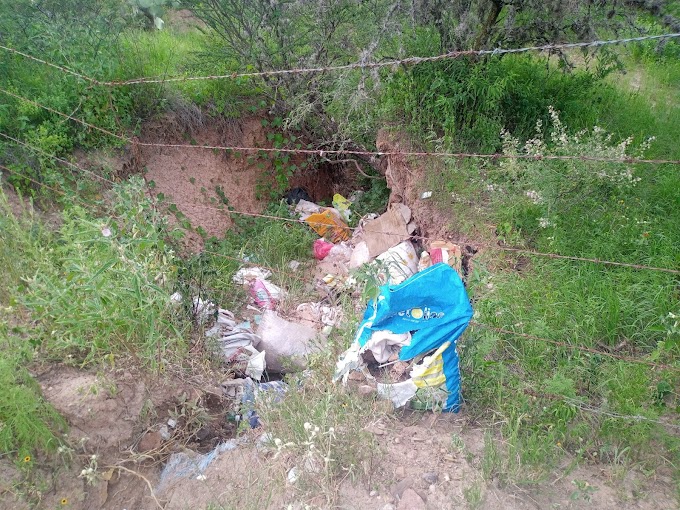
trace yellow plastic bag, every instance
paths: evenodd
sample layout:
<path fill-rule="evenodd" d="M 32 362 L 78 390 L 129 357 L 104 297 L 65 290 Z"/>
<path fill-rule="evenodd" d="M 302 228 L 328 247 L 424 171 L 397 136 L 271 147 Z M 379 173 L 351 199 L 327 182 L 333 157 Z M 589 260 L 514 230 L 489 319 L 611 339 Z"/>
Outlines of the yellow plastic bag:
<path fill-rule="evenodd" d="M 351 208 L 352 203 L 342 195 L 336 193 L 333 197 L 332 203 L 334 208 L 338 210 L 343 219 L 348 223 L 351 216 L 350 206 Z"/>

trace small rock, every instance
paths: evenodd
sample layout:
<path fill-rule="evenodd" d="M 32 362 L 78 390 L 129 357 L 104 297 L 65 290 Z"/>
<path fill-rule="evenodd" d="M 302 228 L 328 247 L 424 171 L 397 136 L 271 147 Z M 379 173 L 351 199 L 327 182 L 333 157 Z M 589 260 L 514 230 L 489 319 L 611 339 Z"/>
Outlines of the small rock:
<path fill-rule="evenodd" d="M 400 439 L 398 438 L 394 438 L 394 443 L 396 444 L 400 444 Z"/>
<path fill-rule="evenodd" d="M 143 453 L 151 451 L 156 449 L 160 447 L 162 443 L 162 438 L 160 432 L 156 431 L 152 431 L 144 434 L 138 445 L 138 451 Z"/>
<path fill-rule="evenodd" d="M 369 396 L 374 394 L 378 391 L 376 389 L 369 385 L 360 385 L 358 388 L 358 393 L 363 396 Z"/>
<path fill-rule="evenodd" d="M 387 503 L 389 504 L 384 505 L 381 510 L 396 510 L 394 505 Z"/>
<path fill-rule="evenodd" d="M 395 477 L 400 480 L 406 477 L 406 472 L 404 466 L 398 466 L 395 470 Z"/>
<path fill-rule="evenodd" d="M 450 475 L 447 473 L 445 473 L 444 476 L 444 480 L 447 482 L 449 482 L 451 479 Z"/>
<path fill-rule="evenodd" d="M 298 478 L 298 472 L 297 467 L 294 466 L 294 467 L 290 469 L 287 475 L 288 482 L 291 484 L 295 484 L 297 482 Z"/>
<path fill-rule="evenodd" d="M 168 427 L 173 428 L 175 428 L 177 424 L 177 421 L 171 418 L 167 420 L 167 423 Z"/>
<path fill-rule="evenodd" d="M 378 495 L 378 491 L 374 490 L 372 490 L 371 492 L 370 490 L 369 496 L 372 497 L 376 497 Z"/>
<path fill-rule="evenodd" d="M 159 433 L 162 439 L 166 441 L 170 439 L 171 435 L 169 431 L 167 426 L 163 425 L 159 430 Z"/>
<path fill-rule="evenodd" d="M 435 484 L 439 481 L 439 477 L 438 473 L 434 472 L 427 472 L 422 475 L 423 480 L 429 485 Z"/>
<path fill-rule="evenodd" d="M 425 502 L 414 490 L 409 488 L 405 490 L 400 500 L 398 505 L 397 510 L 426 510 Z"/>

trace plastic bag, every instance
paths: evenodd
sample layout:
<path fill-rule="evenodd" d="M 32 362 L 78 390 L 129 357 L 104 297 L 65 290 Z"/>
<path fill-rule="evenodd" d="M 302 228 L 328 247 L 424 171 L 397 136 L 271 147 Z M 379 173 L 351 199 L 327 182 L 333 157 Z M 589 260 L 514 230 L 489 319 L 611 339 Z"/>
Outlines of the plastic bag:
<path fill-rule="evenodd" d="M 331 250 L 335 245 L 326 241 L 323 239 L 317 239 L 313 244 L 313 249 L 314 255 L 317 260 L 322 260 L 329 254 Z"/>
<path fill-rule="evenodd" d="M 336 193 L 333 197 L 332 203 L 334 208 L 338 210 L 345 222 L 349 222 L 351 215 L 350 207 L 353 203 L 340 194 Z"/>
<path fill-rule="evenodd" d="M 261 307 L 270 310 L 275 310 L 275 300 L 269 292 L 266 286 L 264 281 L 258 279 L 250 285 L 250 292 L 256 304 Z"/>
<path fill-rule="evenodd" d="M 447 264 L 437 264 L 418 273 L 396 286 L 383 286 L 377 299 L 370 301 L 352 347 L 343 355 L 338 363 L 335 378 L 347 379 L 350 370 L 362 367 L 360 355 L 375 332 L 387 330 L 396 334 L 412 333 L 410 341 L 399 350 L 399 359 L 405 361 L 420 355 L 436 351 L 411 371 L 411 379 L 392 385 L 383 385 L 381 389 L 383 394 L 402 392 L 399 398 L 391 398 L 395 404 L 401 405 L 414 395 L 418 388 L 443 384 L 448 394 L 444 407 L 446 411 L 458 411 L 461 402 L 459 365 L 456 342 L 467 326 L 473 313 L 464 285 L 457 273 Z"/>
<path fill-rule="evenodd" d="M 438 240 L 431 243 L 429 247 L 430 251 L 423 251 L 417 268 L 421 270 L 435 264 L 442 262 L 450 266 L 457 271 L 459 275 L 462 275 L 462 252 L 459 246 L 444 240 Z"/>
<path fill-rule="evenodd" d="M 382 283 L 393 285 L 401 283 L 414 274 L 418 272 L 418 258 L 412 243 L 409 241 L 405 241 L 393 247 L 377 257 L 377 260 L 383 263 L 386 270 L 382 272 L 380 276 Z"/>

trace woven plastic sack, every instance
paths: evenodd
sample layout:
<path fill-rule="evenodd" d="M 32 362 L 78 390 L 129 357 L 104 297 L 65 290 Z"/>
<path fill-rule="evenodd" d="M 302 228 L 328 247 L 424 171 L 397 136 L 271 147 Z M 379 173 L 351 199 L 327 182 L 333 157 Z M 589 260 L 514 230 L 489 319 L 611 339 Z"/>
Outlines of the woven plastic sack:
<path fill-rule="evenodd" d="M 427 364 L 411 372 L 410 387 L 440 386 L 444 383 L 448 396 L 443 410 L 457 411 L 461 403 L 459 361 L 455 343 L 468 325 L 473 313 L 464 285 L 456 271 L 446 264 L 438 263 L 416 274 L 398 285 L 381 287 L 379 296 L 368 304 L 363 320 L 358 329 L 355 342 L 363 348 L 371 338 L 374 332 L 387 330 L 397 334 L 411 333 L 410 344 L 400 347 L 399 360 L 409 360 L 419 355 L 436 351 Z"/>

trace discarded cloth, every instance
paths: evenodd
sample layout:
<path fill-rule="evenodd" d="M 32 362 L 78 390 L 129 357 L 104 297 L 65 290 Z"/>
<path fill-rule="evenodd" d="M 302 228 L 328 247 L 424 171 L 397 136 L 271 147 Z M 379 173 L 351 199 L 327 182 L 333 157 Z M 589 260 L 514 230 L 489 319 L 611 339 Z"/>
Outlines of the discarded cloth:
<path fill-rule="evenodd" d="M 312 214 L 304 220 L 318 234 L 322 237 L 326 238 L 335 243 L 342 241 L 346 241 L 349 237 L 350 231 L 348 227 L 339 216 L 329 209 L 326 209 L 320 212 Z"/>

